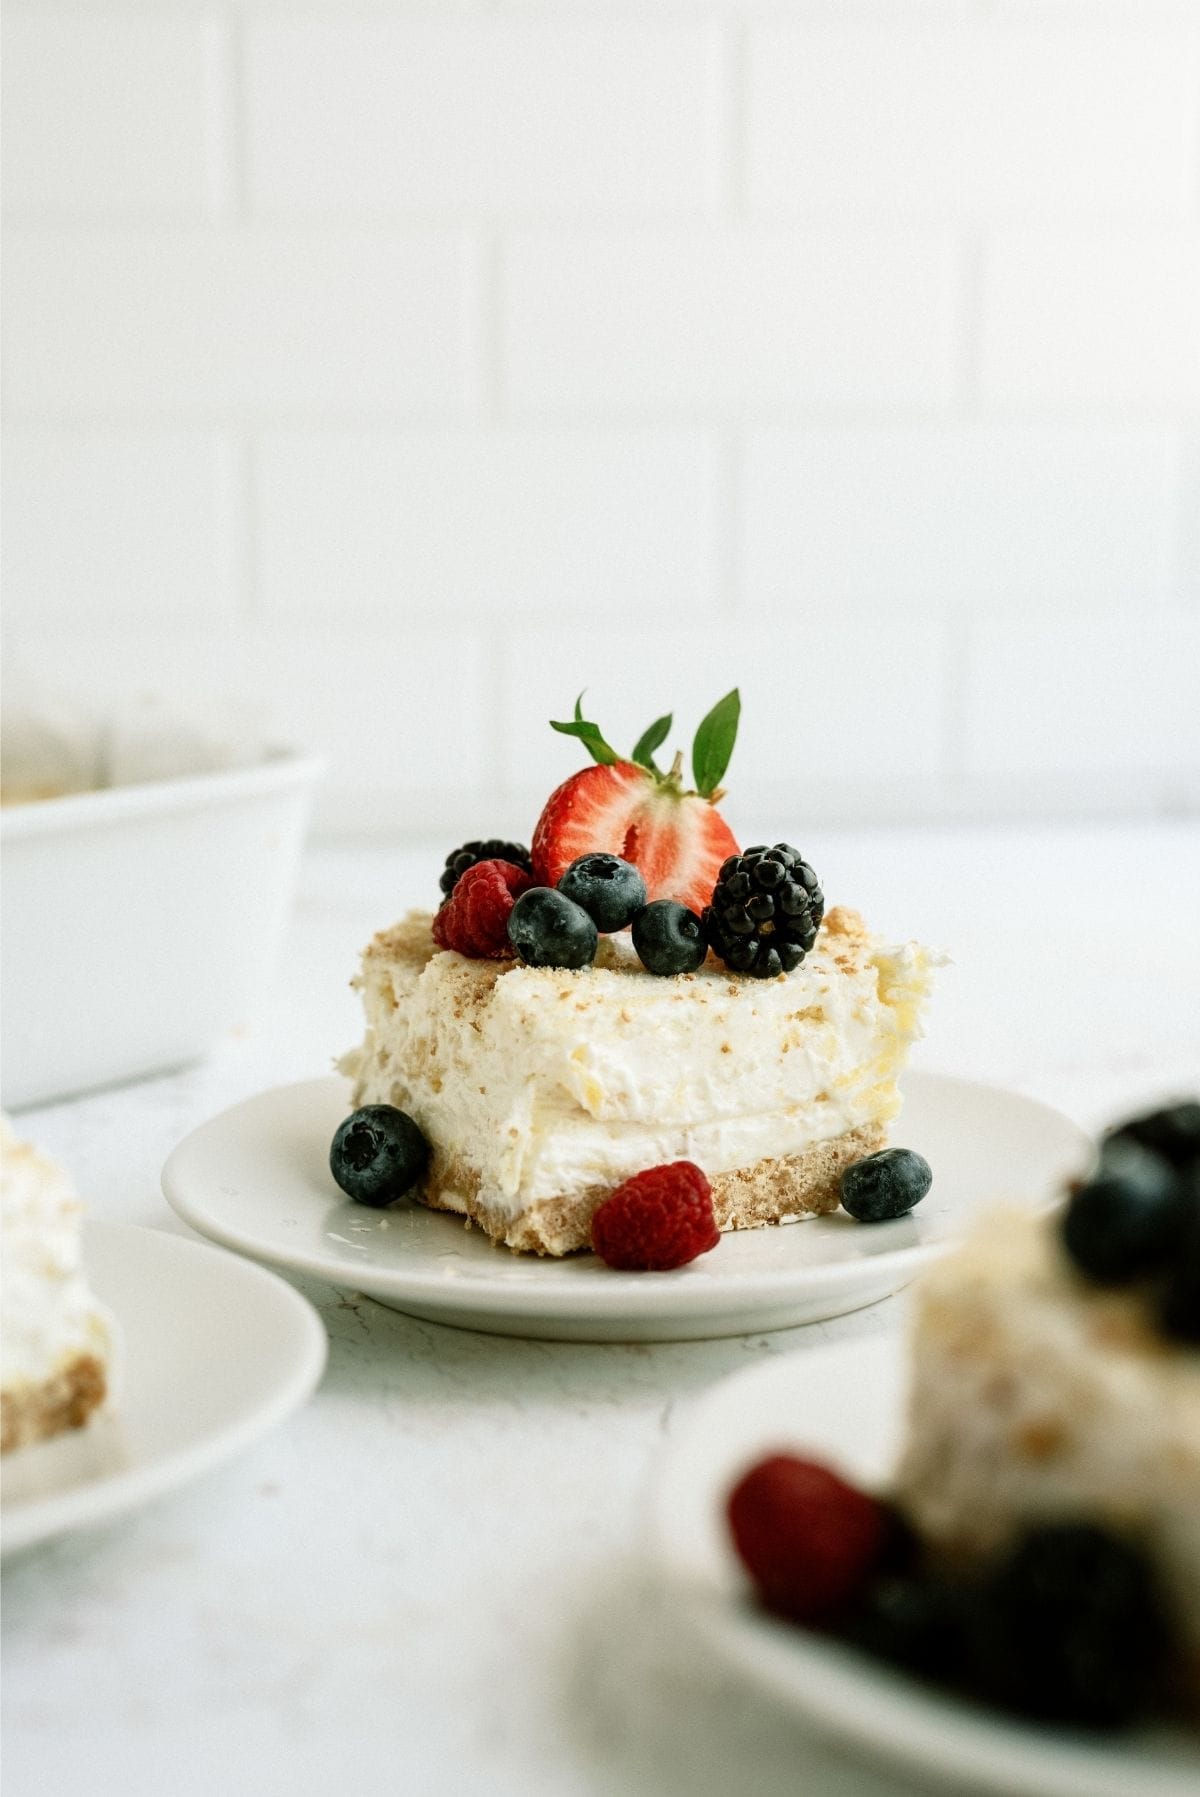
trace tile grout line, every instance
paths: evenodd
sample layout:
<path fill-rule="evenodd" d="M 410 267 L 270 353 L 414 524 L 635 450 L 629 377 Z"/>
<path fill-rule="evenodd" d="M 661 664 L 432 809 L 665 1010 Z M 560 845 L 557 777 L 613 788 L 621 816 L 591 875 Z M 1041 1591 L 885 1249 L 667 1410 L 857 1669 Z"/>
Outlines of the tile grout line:
<path fill-rule="evenodd" d="M 959 236 L 957 250 L 958 290 L 957 344 L 954 415 L 963 422 L 979 419 L 983 413 L 983 337 L 985 236 L 983 228 L 971 227 Z"/>
<path fill-rule="evenodd" d="M 714 77 L 717 85 L 713 103 L 718 125 L 715 138 L 718 160 L 715 185 L 721 212 L 726 220 L 741 220 L 747 216 L 748 160 L 748 29 L 744 18 L 730 18 L 715 25 Z"/>
<path fill-rule="evenodd" d="M 712 574 L 717 617 L 730 622 L 740 614 L 744 486 L 744 434 L 740 426 L 718 428 L 714 442 L 714 476 L 712 486 L 710 536 L 712 551 Z"/>
<path fill-rule="evenodd" d="M 249 168 L 249 134 L 247 128 L 246 23 L 235 9 L 229 8 L 223 15 L 221 105 L 223 128 L 222 148 L 224 204 L 221 210 L 225 220 L 232 226 L 245 223 L 251 215 Z"/>

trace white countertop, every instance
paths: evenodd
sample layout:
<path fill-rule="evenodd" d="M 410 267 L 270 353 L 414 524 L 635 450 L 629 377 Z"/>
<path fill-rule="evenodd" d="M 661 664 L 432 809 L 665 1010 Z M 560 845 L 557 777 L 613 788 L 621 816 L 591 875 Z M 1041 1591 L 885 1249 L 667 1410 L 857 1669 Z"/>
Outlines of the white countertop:
<path fill-rule="evenodd" d="M 645 1491 L 672 1415 L 713 1381 L 762 1357 L 902 1327 L 903 1299 L 799 1331 L 707 1343 L 647 1347 L 562 1345 L 484 1337 L 411 1320 L 369 1302 L 297 1280 L 321 1310 L 333 1344 L 327 1376 L 309 1406 L 230 1467 L 108 1529 L 63 1540 L 8 1564 L 4 1578 L 4 1748 L 7 1797 L 79 1789 L 90 1797 L 324 1792 L 335 1780 L 369 1792 L 697 1796 L 735 1791 L 864 1797 L 911 1788 L 804 1733 L 755 1692 L 736 1684 L 678 1632 L 638 1561 Z M 1200 824 L 805 833 L 804 845 L 834 900 L 856 903 L 885 932 L 918 935 L 950 952 L 920 1064 L 1013 1085 L 1095 1125 L 1136 1104 L 1200 1085 Z M 359 946 L 373 930 L 434 891 L 441 850 L 324 849 L 310 855 L 287 950 L 256 1021 L 203 1065 L 165 1078 L 25 1113 L 21 1125 L 72 1168 L 96 1215 L 182 1231 L 159 1194 L 158 1172 L 171 1146 L 196 1123 L 262 1087 L 322 1072 L 359 1029 L 348 982 Z"/>

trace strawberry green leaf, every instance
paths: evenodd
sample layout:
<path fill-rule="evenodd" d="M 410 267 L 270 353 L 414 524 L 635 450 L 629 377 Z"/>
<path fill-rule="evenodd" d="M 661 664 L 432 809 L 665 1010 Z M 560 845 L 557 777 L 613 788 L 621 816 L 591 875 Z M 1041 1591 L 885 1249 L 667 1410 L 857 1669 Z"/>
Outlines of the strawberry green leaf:
<path fill-rule="evenodd" d="M 661 746 L 672 726 L 673 714 L 666 714 L 651 724 L 639 739 L 632 752 L 631 761 L 655 773 L 659 772 L 654 760 L 654 751 Z"/>
<path fill-rule="evenodd" d="M 692 765 L 696 790 L 703 796 L 711 796 L 719 787 L 729 764 L 735 742 L 740 715 L 740 696 L 736 687 L 718 701 L 698 727 L 692 748 Z"/>
<path fill-rule="evenodd" d="M 612 765 L 622 759 L 607 743 L 597 725 L 582 718 L 582 693 L 576 699 L 574 720 L 569 722 L 550 720 L 552 729 L 560 733 L 575 737 L 583 741 L 594 761 L 602 765 Z"/>

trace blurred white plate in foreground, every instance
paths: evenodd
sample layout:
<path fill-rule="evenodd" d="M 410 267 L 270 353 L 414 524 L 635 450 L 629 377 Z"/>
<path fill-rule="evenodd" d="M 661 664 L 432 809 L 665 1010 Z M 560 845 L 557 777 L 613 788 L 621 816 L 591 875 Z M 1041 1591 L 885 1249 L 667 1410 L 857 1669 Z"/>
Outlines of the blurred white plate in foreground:
<path fill-rule="evenodd" d="M 678 1599 L 680 1625 L 700 1630 L 711 1647 L 743 1675 L 820 1729 L 906 1771 L 946 1780 L 957 1790 L 979 1789 L 1029 1797 L 1193 1797 L 1200 1785 L 1200 1744 L 1172 1731 L 1107 1739 L 1024 1725 L 937 1693 L 850 1649 L 770 1618 L 753 1606 L 725 1528 L 724 1501 L 739 1473 L 770 1451 L 793 1450 L 828 1460 L 851 1477 L 874 1486 L 887 1485 L 900 1445 L 906 1399 L 903 1344 L 895 1340 L 867 1340 L 795 1353 L 756 1366 L 716 1386 L 681 1420 L 661 1462 L 651 1510 L 651 1552 L 656 1572 Z"/>
<path fill-rule="evenodd" d="M 861 1226 L 844 1214 L 726 1235 L 715 1250 L 671 1274 L 616 1273 L 588 1254 L 557 1260 L 512 1254 L 454 1217 L 412 1204 L 379 1212 L 344 1200 L 329 1174 L 328 1151 L 334 1130 L 349 1108 L 349 1085 L 337 1076 L 269 1091 L 218 1116 L 183 1140 L 163 1169 L 163 1189 L 170 1203 L 189 1224 L 215 1241 L 274 1264 L 327 1279 L 424 1319 L 495 1333 L 556 1339 L 615 1341 L 700 1339 L 779 1329 L 857 1309 L 899 1289 L 991 1199 L 1009 1192 L 1044 1199 L 1087 1159 L 1088 1140 L 1074 1124 L 1042 1104 L 995 1088 L 931 1074 L 911 1074 L 905 1081 L 906 1105 L 893 1139 L 926 1155 L 935 1171 L 932 1191 L 912 1217 L 881 1225 Z"/>
<path fill-rule="evenodd" d="M 92 1289 L 116 1316 L 120 1340 L 117 1404 L 88 1427 L 4 1456 L 0 1539 L 6 1555 L 70 1530 L 108 1521 L 210 1470 L 248 1446 L 306 1401 L 321 1377 L 327 1352 L 326 1333 L 313 1307 L 286 1282 L 237 1258 L 159 1231 L 89 1219 L 84 1230 L 84 1252 Z"/>

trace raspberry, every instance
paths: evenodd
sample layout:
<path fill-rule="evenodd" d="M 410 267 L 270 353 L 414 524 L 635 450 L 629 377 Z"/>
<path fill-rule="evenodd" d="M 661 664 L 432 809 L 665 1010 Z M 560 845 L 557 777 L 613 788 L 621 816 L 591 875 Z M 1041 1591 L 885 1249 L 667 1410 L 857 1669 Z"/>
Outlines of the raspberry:
<path fill-rule="evenodd" d="M 593 1214 L 591 1236 L 593 1249 L 607 1265 L 622 1270 L 666 1271 L 681 1266 L 716 1246 L 720 1239 L 713 1215 L 711 1188 L 705 1174 L 691 1162 L 680 1161 L 642 1171 L 615 1189 Z"/>
<path fill-rule="evenodd" d="M 433 923 L 433 938 L 440 948 L 454 950 L 470 958 L 504 958 L 514 953 L 508 937 L 508 921 L 517 897 L 534 885 L 533 877 L 522 868 L 501 860 L 479 862 L 466 870 L 458 880 L 450 897 L 436 914 Z"/>
<path fill-rule="evenodd" d="M 766 1608 L 801 1623 L 826 1623 L 860 1597 L 887 1551 L 893 1533 L 886 1507 L 820 1464 L 781 1453 L 761 1461 L 740 1480 L 728 1498 L 727 1515 L 736 1548 Z"/>

